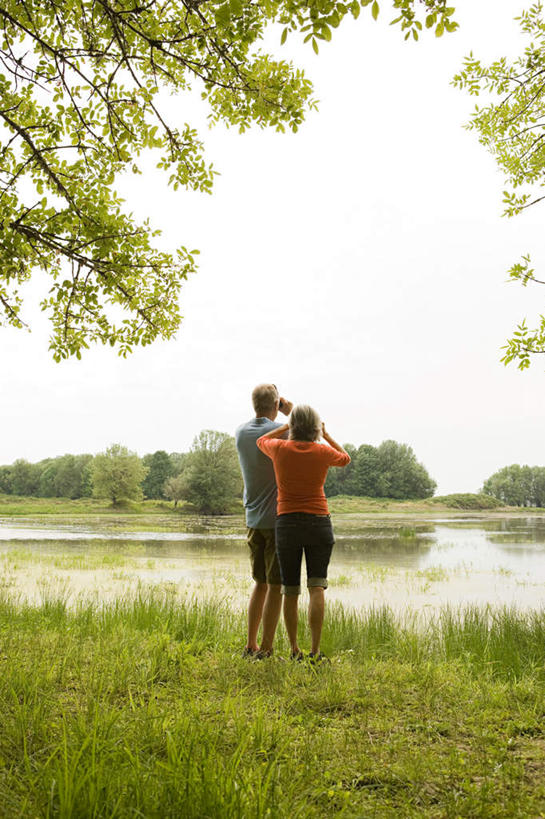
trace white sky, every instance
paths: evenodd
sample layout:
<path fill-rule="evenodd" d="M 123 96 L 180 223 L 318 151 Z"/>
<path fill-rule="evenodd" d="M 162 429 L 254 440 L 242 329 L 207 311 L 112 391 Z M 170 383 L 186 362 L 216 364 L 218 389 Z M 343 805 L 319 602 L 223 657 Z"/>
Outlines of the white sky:
<path fill-rule="evenodd" d="M 344 442 L 377 444 L 388 437 L 409 444 L 438 483 L 438 494 L 477 490 L 492 472 L 509 463 L 545 464 L 545 437 L 542 430 L 545 361 L 538 360 L 525 374 L 500 364 L 500 347 L 523 315 L 532 322 L 543 308 L 543 291 L 506 283 L 506 269 L 526 251 L 545 268 L 542 225 L 544 211 L 539 206 L 512 220 L 500 219 L 503 178 L 475 135 L 462 129 L 476 101 L 448 85 L 470 48 L 484 60 L 520 50 L 522 41 L 512 17 L 528 3 L 512 0 L 462 0 L 456 3 L 460 32 L 437 39 L 428 33 L 417 43 L 404 43 L 399 29 L 388 25 L 392 12 L 384 0 L 378 24 L 365 9 L 357 22 L 345 21 L 316 58 L 310 47 L 294 41 L 280 49 L 276 31 L 269 44 L 282 58 L 292 57 L 312 78 L 320 105 L 296 136 L 255 130 L 242 136 L 221 126 L 209 131 L 200 101 L 182 98 L 169 101 L 173 117 L 197 125 L 219 176 L 212 197 L 183 191 L 171 192 L 159 171 L 121 181 L 120 187 L 136 215 L 163 229 L 162 244 L 171 250 L 180 244 L 201 249 L 199 272 L 183 287 L 181 301 L 184 320 L 176 340 L 139 350 L 127 361 L 101 346 L 79 360 L 54 364 L 48 349 L 49 327 L 36 305 L 48 288 L 44 277 L 33 281 L 25 314 L 34 332 L 0 329 L 3 389 L 0 464 L 22 457 L 32 461 L 69 452 L 96 452 L 117 441 L 140 453 L 188 450 L 194 435 L 206 427 L 230 432 L 251 415 L 250 392 L 256 382 L 273 380 L 287 398 L 316 406 L 333 436 Z"/>

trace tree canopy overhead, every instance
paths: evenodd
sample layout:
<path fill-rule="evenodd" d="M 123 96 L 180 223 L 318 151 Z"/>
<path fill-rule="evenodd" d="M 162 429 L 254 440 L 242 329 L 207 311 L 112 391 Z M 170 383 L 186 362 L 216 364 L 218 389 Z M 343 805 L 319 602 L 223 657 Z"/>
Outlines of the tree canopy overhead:
<path fill-rule="evenodd" d="M 477 106 L 467 128 L 477 132 L 479 140 L 494 156 L 505 176 L 508 187 L 503 193 L 504 215 L 511 217 L 544 200 L 542 191 L 545 184 L 545 25 L 542 2 L 537 2 L 517 18 L 524 34 L 531 38 L 523 53 L 511 61 L 504 56 L 486 66 L 471 53 L 466 59 L 462 71 L 454 77 L 453 83 L 473 95 L 488 94 L 493 98 L 487 105 Z M 524 319 L 518 326 L 504 348 L 505 352 L 502 360 L 506 364 L 515 361 L 520 369 L 528 368 L 532 356 L 545 353 L 545 315 L 540 315 L 537 327 L 529 328 Z M 524 285 L 545 284 L 545 273 L 536 276 L 529 253 L 525 255 L 509 269 L 509 278 Z"/>
<path fill-rule="evenodd" d="M 65 0 L 7 0 L 0 5 L 0 157 L 0 319 L 2 324 L 25 326 L 19 287 L 39 268 L 52 277 L 51 290 L 41 305 L 52 320 L 51 348 L 56 361 L 80 353 L 93 342 L 109 343 L 125 356 L 135 345 L 173 336 L 180 322 L 179 288 L 195 267 L 195 253 L 182 246 L 172 254 L 157 249 L 150 223 L 138 224 L 113 189 L 116 175 L 127 168 L 139 173 L 139 158 L 146 149 L 158 150 L 158 163 L 173 187 L 211 192 L 214 170 L 204 159 L 202 143 L 191 124 L 172 121 L 160 105 L 160 90 L 185 91 L 197 85 L 210 106 L 212 119 L 245 129 L 255 122 L 262 127 L 297 130 L 313 103 L 311 83 L 298 68 L 257 49 L 266 27 L 273 22 L 282 25 L 281 43 L 292 33 L 298 33 L 318 51 L 318 41 L 328 41 L 346 14 L 355 17 L 368 5 L 374 19 L 380 14 L 378 0 L 311 0 L 210 0 Z M 446 0 L 389 0 L 405 37 L 417 38 L 424 26 L 439 35 L 456 27 Z"/>

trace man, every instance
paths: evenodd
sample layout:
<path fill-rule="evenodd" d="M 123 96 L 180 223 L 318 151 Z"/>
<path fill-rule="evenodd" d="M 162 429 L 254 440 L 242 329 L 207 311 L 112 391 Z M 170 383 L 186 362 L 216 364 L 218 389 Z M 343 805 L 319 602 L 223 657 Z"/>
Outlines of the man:
<path fill-rule="evenodd" d="M 282 425 L 275 420 L 279 411 L 288 417 L 293 404 L 280 396 L 274 384 L 260 384 L 252 391 L 252 401 L 256 417 L 238 427 L 235 434 L 236 444 L 244 482 L 244 504 L 246 512 L 247 537 L 255 586 L 250 597 L 248 612 L 248 633 L 244 656 L 262 659 L 271 656 L 273 643 L 281 608 L 281 579 L 275 544 L 275 529 L 277 489 L 272 461 L 257 448 L 256 440 L 265 433 Z M 261 620 L 263 624 L 261 645 L 256 641 Z"/>

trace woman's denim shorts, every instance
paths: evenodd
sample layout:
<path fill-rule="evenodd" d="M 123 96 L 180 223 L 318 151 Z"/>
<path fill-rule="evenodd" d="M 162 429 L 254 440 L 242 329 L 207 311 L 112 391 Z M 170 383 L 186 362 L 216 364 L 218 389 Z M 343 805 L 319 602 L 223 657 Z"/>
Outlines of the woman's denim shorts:
<path fill-rule="evenodd" d="M 307 586 L 327 588 L 327 572 L 334 542 L 334 537 L 330 516 L 296 512 L 281 515 L 276 518 L 276 547 L 282 580 L 282 593 L 288 595 L 299 595 L 300 591 L 302 555 L 304 551 L 307 574 Z"/>

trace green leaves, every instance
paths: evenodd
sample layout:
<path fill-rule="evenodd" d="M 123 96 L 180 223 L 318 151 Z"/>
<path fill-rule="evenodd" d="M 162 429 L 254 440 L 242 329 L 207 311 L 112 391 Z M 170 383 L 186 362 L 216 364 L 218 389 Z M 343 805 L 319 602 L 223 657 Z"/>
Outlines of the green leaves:
<path fill-rule="evenodd" d="M 445 31 L 452 32 L 456 30 L 459 25 L 451 17 L 456 10 L 452 7 L 445 7 L 446 0 L 427 0 L 423 4 L 425 13 L 424 24 L 426 29 L 435 29 L 435 35 L 440 38 Z M 390 24 L 401 24 L 401 29 L 406 32 L 404 39 L 408 40 L 412 35 L 413 40 L 418 40 L 419 34 L 423 29 L 423 22 L 418 19 L 417 10 L 418 6 L 410 0 L 394 0 L 394 7 L 401 13 Z"/>
<path fill-rule="evenodd" d="M 526 286 L 529 281 L 535 281 L 535 275 L 534 277 L 535 269 L 530 267 L 531 259 L 529 254 L 527 254 L 522 257 L 522 263 L 516 263 L 510 268 L 508 272 L 511 279 L 521 281 L 522 285 Z"/>
<path fill-rule="evenodd" d="M 210 104 L 212 122 L 222 121 L 243 131 L 253 125 L 297 132 L 308 110 L 316 108 L 311 83 L 295 65 L 257 50 L 270 23 L 282 25 L 281 44 L 285 44 L 289 32 L 299 32 L 318 54 L 320 42 L 329 42 L 347 13 L 357 19 L 362 7 L 369 6 L 373 20 L 379 17 L 379 0 L 260 0 L 254 4 L 236 0 L 213 3 L 150 0 L 145 3 L 98 3 L 94 0 L 60 3 L 49 0 L 29 4 L 6 0 L 0 8 L 2 181 L 0 185 L 0 222 L 4 228 L 0 248 L 0 323 L 23 327 L 19 289 L 39 268 L 50 277 L 50 288 L 41 305 L 52 321 L 51 351 L 55 360 L 81 355 L 93 343 L 109 344 L 125 357 L 135 346 L 173 337 L 180 323 L 179 294 L 184 281 L 196 268 L 195 254 L 182 247 L 167 253 L 156 248 L 156 231 L 146 222 L 138 224 L 115 193 L 116 179 L 124 172 L 140 173 L 140 157 L 152 148 L 158 154 L 157 165 L 172 188 L 211 193 L 216 171 L 204 160 L 202 143 L 193 127 L 172 122 L 162 108 L 163 91 L 180 92 L 200 83 L 201 95 Z M 442 0 L 391 0 L 402 29 L 416 38 L 423 25 L 418 19 L 422 11 L 445 25 L 451 11 Z"/>
<path fill-rule="evenodd" d="M 542 189 L 545 170 L 545 146 L 543 142 L 543 117 L 545 113 L 545 86 L 543 82 L 545 67 L 545 23 L 541 5 L 537 4 L 519 17 L 522 30 L 533 39 L 521 55 L 513 60 L 501 57 L 486 67 L 471 54 L 465 58 L 462 70 L 453 78 L 452 84 L 475 96 L 487 93 L 487 105 L 476 107 L 467 128 L 477 133 L 480 142 L 495 158 L 506 179 L 509 188 L 503 191 L 504 216 L 512 217 L 543 200 Z M 532 357 L 545 351 L 545 325 L 541 316 L 540 323 L 534 330 L 529 330 L 524 319 L 503 348 L 505 352 L 501 360 L 505 363 L 517 362 L 520 370 L 529 367 Z M 545 284 L 545 273 L 536 278 L 534 269 L 530 267 L 530 256 L 526 255 L 508 270 L 510 281 L 517 280 L 525 287 L 530 283 Z"/>
<path fill-rule="evenodd" d="M 351 456 L 351 462 L 344 470 L 330 469 L 325 486 L 327 497 L 338 494 L 373 497 L 412 498 L 422 498 L 431 497 L 434 493 L 436 484 L 422 464 L 418 462 L 411 447 L 392 440 L 385 440 L 377 448 L 368 444 L 363 444 L 358 448 L 348 445 L 344 446 Z"/>
<path fill-rule="evenodd" d="M 506 365 L 512 362 L 516 362 L 519 369 L 523 370 L 529 367 L 533 356 L 545 353 L 545 317 L 540 315 L 539 320 L 540 324 L 533 330 L 529 330 L 525 319 L 518 325 L 512 336 L 502 348 L 505 352 L 501 360 Z M 519 281 L 524 288 L 530 283 L 541 285 L 545 285 L 545 277 L 538 279 L 535 274 L 535 269 L 531 266 L 531 258 L 529 254 L 524 254 L 520 262 L 514 263 L 508 272 L 511 281 Z"/>
<path fill-rule="evenodd" d="M 539 324 L 535 329 L 531 330 L 527 327 L 525 319 L 520 323 L 513 335 L 502 349 L 506 351 L 500 360 L 506 365 L 512 362 L 517 362 L 517 366 L 521 370 L 527 369 L 530 365 L 533 356 L 545 353 L 545 316 L 541 315 L 539 318 Z"/>
<path fill-rule="evenodd" d="M 231 19 L 231 7 L 229 3 L 225 3 L 218 7 L 215 12 L 215 19 L 217 24 L 223 27 L 228 27 L 230 23 Z"/>
<path fill-rule="evenodd" d="M 512 464 L 497 471 L 484 482 L 483 492 L 500 500 L 504 505 L 515 506 L 536 506 L 540 507 L 545 505 L 545 468 L 524 466 Z"/>
<path fill-rule="evenodd" d="M 355 19 L 359 16 L 361 8 L 370 6 L 371 16 L 376 22 L 380 12 L 379 0 L 354 0 L 350 3 L 338 2 L 331 0 L 321 3 L 309 3 L 302 0 L 292 0 L 284 6 L 285 11 L 280 13 L 279 18 L 283 24 L 290 22 L 292 30 L 299 29 L 305 35 L 304 42 L 311 42 L 313 49 L 318 53 L 318 40 L 330 41 L 332 34 L 331 30 L 338 26 L 346 14 L 350 13 Z M 452 32 L 458 27 L 450 18 L 455 8 L 445 7 L 446 0 L 426 0 L 423 10 L 419 0 L 392 0 L 392 4 L 398 15 L 391 21 L 391 25 L 400 24 L 407 40 L 411 35 L 414 40 L 418 40 L 419 32 L 423 30 L 423 23 L 419 18 L 421 12 L 425 11 L 428 15 L 423 17 L 428 28 L 435 26 L 440 26 L 438 37 L 445 31 Z M 284 31 L 280 42 L 285 42 Z M 293 10 L 291 16 L 287 9 Z"/>
<path fill-rule="evenodd" d="M 183 497 L 192 503 L 201 514 L 221 514 L 227 511 L 235 498 L 242 495 L 242 481 L 234 439 L 225 433 L 212 430 L 204 430 L 194 438 L 192 446 L 184 464 L 184 484 Z"/>
<path fill-rule="evenodd" d="M 102 453 L 96 454 L 91 467 L 91 478 L 93 489 L 93 496 L 101 498 L 110 498 L 114 504 L 123 499 L 133 499 L 137 500 L 142 498 L 142 490 L 141 485 L 148 471 L 141 461 L 137 454 L 118 444 L 113 444 Z"/>

